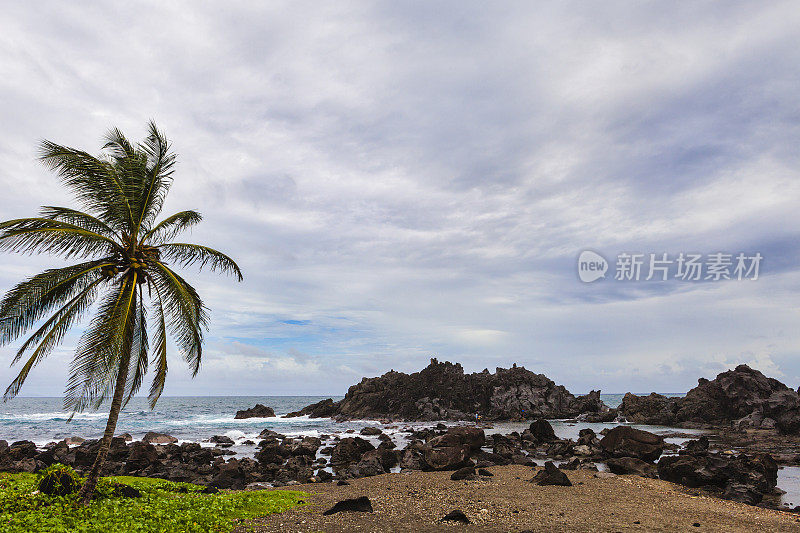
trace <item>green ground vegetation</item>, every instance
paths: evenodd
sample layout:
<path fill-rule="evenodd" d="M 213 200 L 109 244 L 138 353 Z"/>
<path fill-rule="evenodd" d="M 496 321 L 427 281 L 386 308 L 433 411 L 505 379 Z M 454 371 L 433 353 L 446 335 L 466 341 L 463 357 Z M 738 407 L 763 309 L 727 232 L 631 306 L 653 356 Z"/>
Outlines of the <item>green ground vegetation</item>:
<path fill-rule="evenodd" d="M 0 532 L 54 533 L 59 532 L 98 532 L 109 533 L 118 531 L 133 532 L 221 532 L 230 531 L 245 519 L 281 512 L 306 502 L 308 494 L 295 491 L 268 491 L 222 492 L 215 494 L 199 494 L 203 487 L 187 483 L 176 483 L 153 478 L 121 477 L 101 478 L 95 498 L 88 506 L 79 505 L 75 493 L 64 496 L 48 496 L 37 490 L 37 475 L 24 473 L 0 473 Z M 140 492 L 141 496 L 137 498 L 120 496 L 121 485 L 132 487 Z"/>

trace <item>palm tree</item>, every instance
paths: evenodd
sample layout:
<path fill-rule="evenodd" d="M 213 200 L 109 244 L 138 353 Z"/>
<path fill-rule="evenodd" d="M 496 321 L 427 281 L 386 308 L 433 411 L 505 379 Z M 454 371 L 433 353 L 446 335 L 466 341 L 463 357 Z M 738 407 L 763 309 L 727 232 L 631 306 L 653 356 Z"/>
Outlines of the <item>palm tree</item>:
<path fill-rule="evenodd" d="M 0 300 L 0 345 L 10 344 L 48 315 L 50 315 L 18 349 L 12 365 L 27 357 L 21 371 L 5 392 L 4 401 L 16 396 L 32 368 L 44 359 L 63 339 L 68 330 L 91 310 L 96 312 L 81 337 L 72 362 L 63 405 L 74 414 L 89 408 L 98 409 L 110 395 L 111 402 L 107 424 L 95 461 L 78 497 L 86 505 L 92 496 L 115 431 L 119 412 L 139 389 L 150 365 L 155 369 L 148 397 L 153 409 L 163 389 L 167 372 L 167 330 L 195 376 L 201 364 L 203 330 L 207 328 L 208 312 L 197 291 L 169 265 L 206 267 L 242 278 L 241 270 L 231 258 L 216 250 L 195 244 L 170 242 L 177 234 L 202 220 L 197 211 L 182 211 L 156 222 L 171 183 L 175 157 L 165 136 L 151 121 L 147 138 L 134 147 L 117 128 L 108 132 L 101 157 L 43 140 L 40 158 L 74 194 L 84 211 L 63 207 L 43 206 L 39 217 L 12 220 L 0 223 L 0 250 L 23 253 L 49 253 L 68 259 L 79 257 L 84 261 L 64 268 L 49 269 L 16 285 Z"/>

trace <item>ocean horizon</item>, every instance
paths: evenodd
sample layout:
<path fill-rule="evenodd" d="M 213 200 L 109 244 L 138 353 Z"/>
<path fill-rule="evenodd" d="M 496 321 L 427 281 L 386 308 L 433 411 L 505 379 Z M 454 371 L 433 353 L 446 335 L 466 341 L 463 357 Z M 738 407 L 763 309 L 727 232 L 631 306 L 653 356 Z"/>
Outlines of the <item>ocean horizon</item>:
<path fill-rule="evenodd" d="M 360 430 L 368 421 L 335 422 L 328 418 L 281 418 L 287 413 L 299 410 L 307 405 L 329 398 L 337 401 L 343 397 L 326 395 L 224 396 L 162 396 L 155 408 L 151 410 L 146 397 L 134 397 L 120 414 L 116 434 L 130 433 L 137 440 L 150 431 L 169 434 L 184 442 L 206 442 L 214 435 L 226 435 L 237 443 L 236 452 L 248 454 L 255 450 L 241 443 L 248 441 L 258 442 L 258 434 L 265 428 L 289 435 L 343 434 L 349 430 Z M 9 441 L 30 440 L 39 446 L 73 436 L 89 439 L 102 437 L 107 418 L 107 410 L 77 412 L 69 422 L 70 412 L 63 409 L 61 397 L 21 396 L 0 405 L 0 438 Z M 277 416 L 269 418 L 234 419 L 236 411 L 253 407 L 257 402 L 272 407 Z M 610 407 L 617 407 L 625 394 L 601 394 L 601 399 Z M 682 396 L 682 393 L 661 393 L 668 396 Z"/>

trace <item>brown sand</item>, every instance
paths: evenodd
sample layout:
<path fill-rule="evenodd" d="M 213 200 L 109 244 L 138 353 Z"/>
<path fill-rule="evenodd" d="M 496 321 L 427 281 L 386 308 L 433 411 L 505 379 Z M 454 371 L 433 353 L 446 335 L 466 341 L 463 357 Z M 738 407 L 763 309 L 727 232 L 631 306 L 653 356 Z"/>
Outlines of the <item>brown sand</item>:
<path fill-rule="evenodd" d="M 334 483 L 301 485 L 289 488 L 306 491 L 311 495 L 307 505 L 284 513 L 250 521 L 239 531 L 278 532 L 333 532 L 522 531 L 585 532 L 650 531 L 800 532 L 800 515 L 754 507 L 695 494 L 685 488 L 663 481 L 630 476 L 595 478 L 594 473 L 586 471 L 567 472 L 573 487 L 539 486 L 528 482 L 535 470 L 527 467 L 513 465 L 489 468 L 494 476 L 471 481 L 450 481 L 450 472 L 418 472 L 391 474 L 351 480 L 349 486 L 338 486 Z M 375 513 L 341 513 L 325 517 L 321 514 L 339 500 L 363 496 L 370 498 Z M 454 508 L 462 510 L 473 523 L 466 525 L 437 521 Z"/>

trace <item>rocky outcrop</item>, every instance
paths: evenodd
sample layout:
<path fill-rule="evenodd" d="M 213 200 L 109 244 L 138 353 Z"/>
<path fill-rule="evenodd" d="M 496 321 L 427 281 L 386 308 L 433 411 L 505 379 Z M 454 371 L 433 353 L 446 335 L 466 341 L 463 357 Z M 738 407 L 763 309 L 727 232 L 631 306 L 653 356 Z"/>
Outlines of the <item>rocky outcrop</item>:
<path fill-rule="evenodd" d="M 746 365 L 739 365 L 735 369 L 720 373 L 714 380 L 698 379 L 698 386 L 692 389 L 683 398 L 669 398 L 653 393 L 648 396 L 625 395 L 619 411 L 629 422 L 665 425 L 733 425 L 739 428 L 777 429 L 786 434 L 800 433 L 800 395 L 776 379 L 767 377 Z"/>
<path fill-rule="evenodd" d="M 628 392 L 623 398 L 622 402 L 619 408 L 619 414 L 623 416 L 628 422 L 639 424 L 662 425 L 667 426 L 675 424 L 675 416 L 679 406 L 680 398 L 676 397 L 667 397 L 656 393 L 652 393 L 647 396 L 638 396 Z"/>
<path fill-rule="evenodd" d="M 329 398 L 305 407 L 299 411 L 292 412 L 284 415 L 284 418 L 289 418 L 308 415 L 311 418 L 324 418 L 333 416 L 335 413 L 334 401 L 330 398 Z"/>
<path fill-rule="evenodd" d="M 238 410 L 234 418 L 237 419 L 260 418 L 268 418 L 275 417 L 274 409 L 261 404 L 257 404 L 253 407 L 245 410 Z"/>
<path fill-rule="evenodd" d="M 341 419 L 385 419 L 419 421 L 432 420 L 474 420 L 477 416 L 487 420 L 521 420 L 539 418 L 573 418 L 583 414 L 608 413 L 609 409 L 600 400 L 598 390 L 584 396 L 576 397 L 563 387 L 544 376 L 514 365 L 511 369 L 497 368 L 494 374 L 486 369 L 480 373 L 465 374 L 461 365 L 432 359 L 430 365 L 419 372 L 408 374 L 392 371 L 375 378 L 366 378 L 351 387 L 342 401 L 311 405 L 294 414 L 309 414 L 313 416 L 332 416 Z"/>

